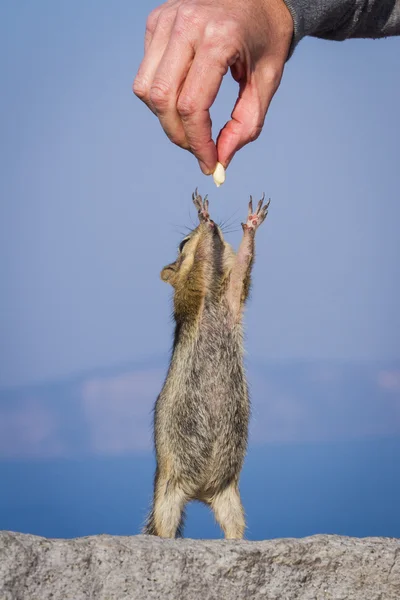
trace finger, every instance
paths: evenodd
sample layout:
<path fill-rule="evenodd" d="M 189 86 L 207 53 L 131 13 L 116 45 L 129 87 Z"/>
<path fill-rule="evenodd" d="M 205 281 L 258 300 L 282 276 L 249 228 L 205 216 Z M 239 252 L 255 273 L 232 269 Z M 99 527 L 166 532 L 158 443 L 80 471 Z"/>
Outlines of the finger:
<path fill-rule="evenodd" d="M 158 21 L 160 15 L 167 6 L 171 7 L 172 5 L 176 5 L 178 2 L 178 0 L 167 0 L 165 3 L 159 6 L 150 12 L 146 22 L 145 38 L 144 43 L 145 53 L 146 53 L 150 45 L 156 29 Z"/>
<path fill-rule="evenodd" d="M 162 11 L 162 5 L 152 11 L 149 15 L 146 22 L 146 26 L 144 43 L 145 55 L 148 50 L 155 32 L 159 17 Z"/>
<path fill-rule="evenodd" d="M 248 143 L 257 139 L 261 132 L 266 114 L 273 96 L 280 83 L 280 75 L 274 68 L 260 69 L 254 73 L 248 79 L 240 82 L 239 95 L 230 119 L 221 131 L 217 139 L 218 161 L 227 167 L 238 150 Z"/>
<path fill-rule="evenodd" d="M 203 43 L 196 52 L 182 89 L 178 98 L 177 109 L 181 118 L 187 141 L 191 150 L 198 160 L 202 171 L 206 174 L 211 174 L 215 169 L 217 161 L 217 151 L 216 146 L 212 138 L 211 121 L 209 110 L 219 90 L 223 77 L 226 73 L 233 58 L 232 54 L 236 54 L 236 50 L 229 51 L 229 49 L 223 50 L 217 46 L 213 48 Z"/>
<path fill-rule="evenodd" d="M 151 40 L 134 81 L 133 88 L 134 93 L 155 113 L 154 107 L 151 105 L 150 94 L 151 86 L 156 72 L 168 43 L 175 18 L 176 10 L 167 8 L 159 14 Z"/>
<path fill-rule="evenodd" d="M 178 112 L 177 107 L 178 97 L 193 60 L 194 54 L 194 47 L 187 35 L 177 34 L 176 30 L 172 29 L 171 37 L 154 77 L 151 87 L 150 94 L 150 101 L 156 113 L 165 132 L 171 141 L 185 149 L 189 149 L 189 144 L 187 140 L 181 117 Z"/>

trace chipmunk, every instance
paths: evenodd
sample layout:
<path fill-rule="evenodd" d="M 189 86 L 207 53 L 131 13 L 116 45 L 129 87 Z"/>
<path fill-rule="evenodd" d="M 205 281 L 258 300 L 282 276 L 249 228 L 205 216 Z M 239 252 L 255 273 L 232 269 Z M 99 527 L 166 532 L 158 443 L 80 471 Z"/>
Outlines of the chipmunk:
<path fill-rule="evenodd" d="M 183 535 L 184 508 L 187 501 L 198 500 L 210 506 L 227 539 L 243 538 L 245 527 L 244 513 L 238 487 L 240 473 L 246 452 L 250 407 L 248 389 L 243 364 L 242 311 L 249 292 L 251 271 L 254 260 L 255 232 L 267 216 L 269 201 L 264 205 L 264 194 L 254 212 L 250 196 L 247 223 L 242 223 L 243 237 L 237 254 L 224 239 L 221 229 L 210 217 L 207 197 L 203 200 L 196 190 L 192 198 L 198 213 L 199 225 L 180 242 L 177 260 L 162 269 L 161 278 L 173 286 L 175 330 L 172 355 L 166 380 L 155 404 L 154 419 L 154 437 L 157 463 L 155 475 L 153 505 L 143 533 L 169 538 Z"/>

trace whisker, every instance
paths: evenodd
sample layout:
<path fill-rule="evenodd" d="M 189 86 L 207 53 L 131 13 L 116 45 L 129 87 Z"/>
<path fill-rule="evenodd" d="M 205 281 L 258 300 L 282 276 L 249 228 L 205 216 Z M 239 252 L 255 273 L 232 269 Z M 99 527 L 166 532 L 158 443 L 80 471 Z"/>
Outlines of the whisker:
<path fill-rule="evenodd" d="M 178 231 L 184 235 L 188 235 L 187 234 L 188 231 L 189 233 L 193 231 L 193 229 L 183 224 L 179 224 L 173 223 L 170 222 L 169 225 L 175 229 L 177 231 Z M 183 232 L 181 231 L 183 228 Z"/>
<path fill-rule="evenodd" d="M 230 229 L 228 228 L 234 227 L 239 225 L 239 219 L 234 219 L 236 220 L 229 223 L 225 223 L 221 226 L 220 224 L 220 228 L 224 231 L 226 229 Z"/>
<path fill-rule="evenodd" d="M 221 229 L 223 230 L 238 226 L 240 223 L 240 219 L 236 219 L 228 223 L 223 223 L 222 226 L 220 224 Z"/>
<path fill-rule="evenodd" d="M 188 208 L 188 211 L 189 217 L 192 223 L 194 229 L 195 228 L 197 227 L 197 226 L 193 220 L 192 213 L 191 215 L 190 208 Z"/>
<path fill-rule="evenodd" d="M 239 228 L 234 228 L 236 229 L 224 230 L 223 232 L 224 234 L 228 234 L 239 231 Z"/>
<path fill-rule="evenodd" d="M 226 219 L 222 221 L 219 225 L 221 228 L 229 223 L 233 217 L 235 217 L 240 210 L 240 208 L 238 208 L 233 214 Z"/>

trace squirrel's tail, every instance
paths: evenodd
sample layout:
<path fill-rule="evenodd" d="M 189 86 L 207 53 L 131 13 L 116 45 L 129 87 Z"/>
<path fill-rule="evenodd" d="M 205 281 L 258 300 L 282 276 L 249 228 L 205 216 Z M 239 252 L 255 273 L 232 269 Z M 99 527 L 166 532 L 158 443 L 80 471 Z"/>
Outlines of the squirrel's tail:
<path fill-rule="evenodd" d="M 152 509 L 148 516 L 142 532 L 143 534 L 150 535 L 157 535 L 156 527 L 155 523 L 154 514 L 154 510 Z"/>

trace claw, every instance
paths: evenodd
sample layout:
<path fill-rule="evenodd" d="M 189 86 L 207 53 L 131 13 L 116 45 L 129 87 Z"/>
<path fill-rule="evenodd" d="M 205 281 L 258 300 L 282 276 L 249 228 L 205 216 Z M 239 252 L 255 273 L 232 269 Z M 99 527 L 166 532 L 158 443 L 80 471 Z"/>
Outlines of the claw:
<path fill-rule="evenodd" d="M 250 200 L 248 206 L 248 215 L 250 216 L 253 212 L 252 196 L 250 194 Z"/>
<path fill-rule="evenodd" d="M 261 217 L 261 222 L 263 222 L 266 218 L 268 213 L 268 209 L 270 204 L 270 199 L 268 199 L 267 203 L 263 206 L 260 213 Z"/>
<path fill-rule="evenodd" d="M 265 192 L 264 192 L 262 197 L 259 201 L 257 207 L 257 214 L 259 213 L 263 204 L 265 197 Z"/>
<path fill-rule="evenodd" d="M 198 192 L 198 188 L 196 188 L 194 193 L 192 195 L 192 199 L 194 204 L 198 211 L 202 209 L 202 200 L 201 196 L 199 196 Z"/>

